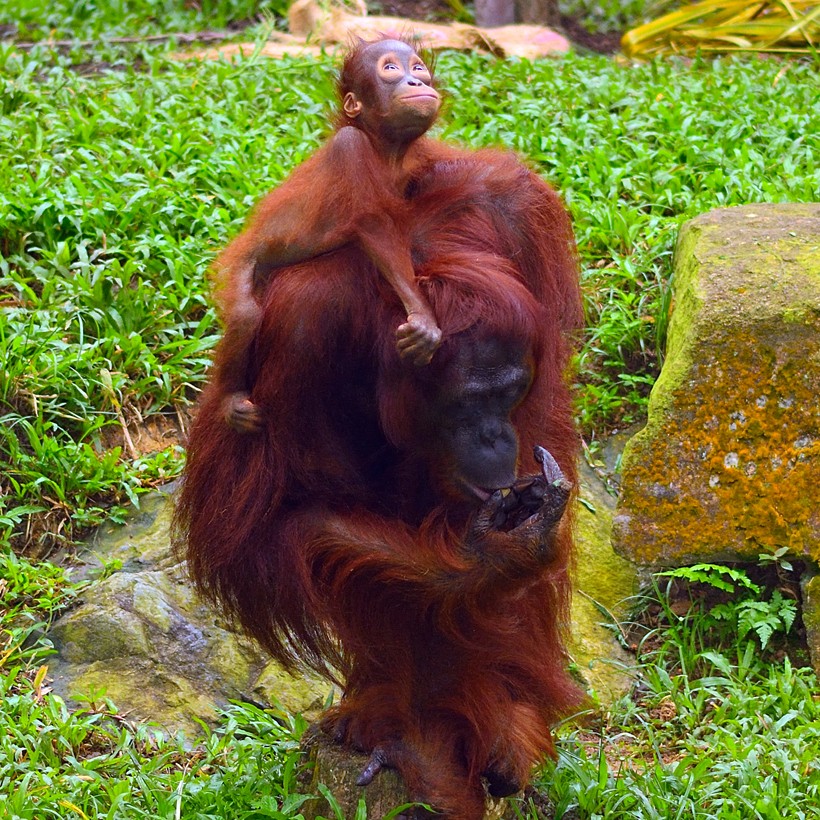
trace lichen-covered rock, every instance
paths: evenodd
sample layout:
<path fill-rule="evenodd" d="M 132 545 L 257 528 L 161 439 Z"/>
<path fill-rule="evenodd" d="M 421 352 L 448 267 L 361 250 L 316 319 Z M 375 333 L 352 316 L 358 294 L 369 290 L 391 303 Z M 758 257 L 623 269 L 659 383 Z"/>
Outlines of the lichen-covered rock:
<path fill-rule="evenodd" d="M 650 399 L 648 425 L 631 440 L 624 455 L 621 494 L 613 538 L 617 551 L 642 564 L 679 565 L 698 560 L 748 559 L 786 546 L 792 554 L 820 559 L 820 300 L 820 204 L 759 204 L 715 211 L 693 220 L 682 227 L 676 253 L 674 310 L 669 328 L 667 359 Z"/>
<path fill-rule="evenodd" d="M 815 673 L 820 677 L 820 575 L 816 574 L 812 575 L 807 574 L 804 578 L 802 584 L 802 616 L 805 627 L 808 647 Z"/>
<path fill-rule="evenodd" d="M 581 468 L 581 502 L 578 507 L 576 526 L 576 553 L 569 651 L 579 674 L 599 702 L 607 706 L 629 691 L 632 681 L 630 670 L 634 665 L 635 658 L 621 646 L 616 635 L 617 623 L 627 617 L 630 600 L 638 590 L 638 579 L 634 565 L 614 552 L 610 541 L 615 500 L 592 470 L 584 464 Z"/>
<path fill-rule="evenodd" d="M 292 712 L 318 711 L 330 692 L 330 686 L 315 679 L 295 678 L 287 674 L 251 642 L 232 630 L 211 608 L 194 594 L 183 565 L 177 562 L 171 550 L 169 529 L 171 506 L 167 496 L 157 495 L 143 501 L 142 510 L 123 528 L 104 528 L 81 553 L 75 577 L 105 566 L 111 575 L 92 584 L 81 605 L 62 616 L 49 632 L 59 654 L 48 663 L 54 690 L 70 702 L 82 698 L 98 699 L 103 694 L 137 719 L 150 719 L 170 733 L 183 732 L 190 740 L 201 732 L 199 721 L 213 722 L 230 699 L 247 699 L 268 704 L 277 701 Z"/>

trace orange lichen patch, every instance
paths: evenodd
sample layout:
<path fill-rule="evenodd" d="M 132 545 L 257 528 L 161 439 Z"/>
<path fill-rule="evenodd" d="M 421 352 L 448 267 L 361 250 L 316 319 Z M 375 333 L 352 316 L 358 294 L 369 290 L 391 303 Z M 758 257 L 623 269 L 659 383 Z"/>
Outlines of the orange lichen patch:
<path fill-rule="evenodd" d="M 808 378 L 801 368 L 803 352 L 793 349 L 793 359 L 778 367 L 773 353 L 755 349 L 748 339 L 744 346 L 749 356 L 736 354 L 723 360 L 705 356 L 691 372 L 691 379 L 673 393 L 670 412 L 659 435 L 636 442 L 629 456 L 620 509 L 629 509 L 631 555 L 642 562 L 673 561 L 705 553 L 756 557 L 759 553 L 787 546 L 791 552 L 820 558 L 820 505 L 817 500 L 817 485 L 820 478 L 820 429 L 816 409 L 820 387 L 820 377 Z"/>
<path fill-rule="evenodd" d="M 815 218 L 807 220 L 807 234 L 795 236 L 796 252 L 787 253 L 776 225 L 766 224 L 766 235 L 753 242 L 748 233 L 738 238 L 744 252 L 733 255 L 732 236 L 726 225 L 700 224 L 689 236 L 685 254 L 678 259 L 678 308 L 671 327 L 670 354 L 651 401 L 649 422 L 625 452 L 622 491 L 614 534 L 615 547 L 633 560 L 650 564 L 681 564 L 696 560 L 750 558 L 785 547 L 794 554 L 820 559 L 820 400 L 820 206 L 814 206 Z M 744 279 L 749 283 L 743 298 L 736 297 Z M 763 270 L 773 256 L 781 263 Z"/>

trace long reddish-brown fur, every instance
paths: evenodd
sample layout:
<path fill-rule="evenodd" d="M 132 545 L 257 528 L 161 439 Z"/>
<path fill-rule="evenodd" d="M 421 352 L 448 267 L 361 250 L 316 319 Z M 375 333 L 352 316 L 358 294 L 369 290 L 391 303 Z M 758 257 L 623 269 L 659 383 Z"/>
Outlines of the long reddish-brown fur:
<path fill-rule="evenodd" d="M 342 682 L 345 695 L 325 724 L 359 750 L 387 749 L 414 796 L 429 802 L 452 820 L 479 820 L 485 807 L 482 774 L 525 783 L 533 763 L 553 750 L 549 726 L 580 700 L 567 674 L 563 637 L 569 599 L 570 515 L 561 524 L 551 562 L 545 567 L 512 552 L 478 555 L 464 544 L 471 508 L 447 490 L 444 465 L 428 447 L 418 423 L 425 403 L 464 340 L 490 338 L 516 341 L 530 349 L 535 372 L 532 388 L 514 414 L 525 474 L 535 472 L 528 459 L 534 444 L 546 446 L 573 484 L 576 478 L 577 441 L 564 374 L 581 315 L 574 245 L 568 217 L 556 194 L 511 155 L 495 151 L 459 152 L 425 139 L 426 157 L 407 192 L 407 224 L 417 277 L 443 332 L 443 344 L 426 368 L 400 362 L 393 337 L 403 309 L 363 253 L 351 246 L 278 272 L 265 295 L 263 324 L 255 341 L 253 402 L 264 408 L 266 422 L 260 435 L 242 435 L 224 424 L 218 378 L 205 390 L 188 445 L 188 462 L 174 522 L 195 583 L 287 668 L 305 665 Z M 230 350 L 217 349 L 215 368 L 230 358 Z"/>

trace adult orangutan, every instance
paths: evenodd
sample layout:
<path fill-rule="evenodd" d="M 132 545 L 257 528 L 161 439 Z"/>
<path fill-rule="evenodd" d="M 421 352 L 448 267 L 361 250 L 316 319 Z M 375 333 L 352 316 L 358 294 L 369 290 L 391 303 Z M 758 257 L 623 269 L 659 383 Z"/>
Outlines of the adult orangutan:
<path fill-rule="evenodd" d="M 405 309 L 369 254 L 356 242 L 278 270 L 262 289 L 261 321 L 249 353 L 251 400 L 261 411 L 258 435 L 244 435 L 225 421 L 226 370 L 238 358 L 227 333 L 216 353 L 216 374 L 206 389 L 190 436 L 187 468 L 176 515 L 176 528 L 196 584 L 288 668 L 307 666 L 342 683 L 344 698 L 324 717 L 323 728 L 339 742 L 371 755 L 359 781 L 366 785 L 384 765 L 399 769 L 414 799 L 428 803 L 451 820 L 480 820 L 487 790 L 494 796 L 511 794 L 526 784 L 533 763 L 553 750 L 549 726 L 579 702 L 579 693 L 568 676 L 562 634 L 570 592 L 568 574 L 577 441 L 564 373 L 581 315 L 574 245 L 568 216 L 554 192 L 510 154 L 492 151 L 466 152 L 424 140 L 424 151 L 404 190 L 401 213 L 417 286 L 442 329 L 441 344 L 426 367 L 416 367 L 397 351 L 395 329 L 405 321 Z M 359 45 L 350 57 L 361 86 L 372 80 L 373 55 L 395 47 L 391 41 Z"/>

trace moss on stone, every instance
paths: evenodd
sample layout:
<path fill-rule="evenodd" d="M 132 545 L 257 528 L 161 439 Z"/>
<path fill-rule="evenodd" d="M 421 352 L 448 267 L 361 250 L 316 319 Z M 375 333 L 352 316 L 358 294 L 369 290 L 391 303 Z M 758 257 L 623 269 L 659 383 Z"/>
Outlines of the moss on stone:
<path fill-rule="evenodd" d="M 83 607 L 64 619 L 52 631 L 51 636 L 61 648 L 61 653 L 65 659 L 71 662 L 85 662 L 117 658 L 125 654 L 137 657 L 147 657 L 151 652 L 150 641 L 141 621 L 128 612 L 121 610 L 108 610 L 103 607 Z"/>
<path fill-rule="evenodd" d="M 165 633 L 170 633 L 174 622 L 174 609 L 170 602 L 169 590 L 170 584 L 165 577 L 152 577 L 150 583 L 145 579 L 137 579 L 133 586 L 132 596 L 134 613 L 144 622 Z M 157 576 L 156 572 L 151 574 Z"/>
<path fill-rule="evenodd" d="M 820 558 L 820 508 L 815 499 L 820 475 L 820 205 L 797 206 L 749 206 L 706 215 L 683 227 L 676 254 L 675 276 L 676 302 L 669 330 L 669 350 L 663 371 L 651 395 L 648 426 L 629 443 L 623 459 L 622 497 L 615 523 L 615 547 L 632 559 L 649 564 L 680 564 L 703 559 L 750 558 L 785 546 L 795 554 Z"/>
<path fill-rule="evenodd" d="M 807 574 L 802 583 L 802 617 L 806 632 L 808 648 L 816 674 L 820 677 L 820 574 Z"/>
<path fill-rule="evenodd" d="M 254 693 L 267 702 L 278 702 L 291 712 L 305 713 L 311 719 L 317 718 L 333 689 L 331 684 L 312 675 L 293 676 L 286 672 L 275 662 L 270 662 L 263 669 L 253 688 Z"/>
<path fill-rule="evenodd" d="M 637 591 L 638 584 L 634 565 L 613 552 L 610 540 L 614 502 L 590 471 L 582 468 L 581 496 L 595 511 L 582 504 L 578 505 L 576 525 L 576 558 L 574 570 L 575 593 L 573 598 L 570 653 L 581 676 L 601 703 L 608 704 L 625 694 L 631 685 L 629 670 L 635 659 L 621 647 L 612 628 L 613 624 L 607 613 L 619 620 L 626 616 L 630 600 Z"/>
<path fill-rule="evenodd" d="M 74 701 L 106 697 L 131 714 L 150 721 L 171 735 L 181 731 L 188 739 L 201 735 L 201 721 L 213 723 L 218 719 L 217 706 L 208 694 L 198 691 L 182 673 L 156 667 L 151 661 L 120 660 L 96 662 L 77 667 L 68 687 L 68 693 Z M 134 686 L 134 678 L 139 678 L 141 686 Z"/>

